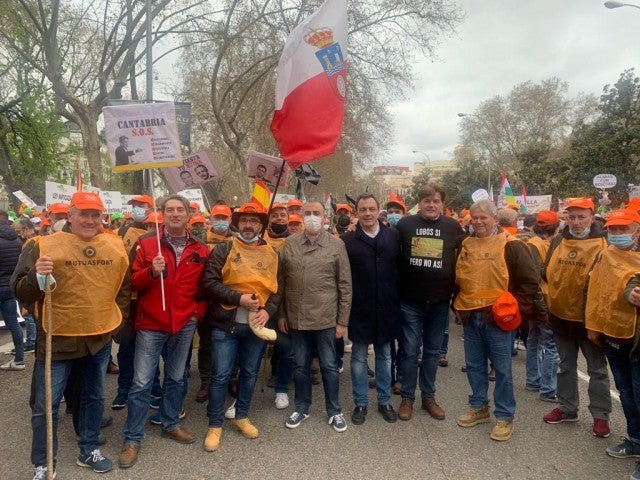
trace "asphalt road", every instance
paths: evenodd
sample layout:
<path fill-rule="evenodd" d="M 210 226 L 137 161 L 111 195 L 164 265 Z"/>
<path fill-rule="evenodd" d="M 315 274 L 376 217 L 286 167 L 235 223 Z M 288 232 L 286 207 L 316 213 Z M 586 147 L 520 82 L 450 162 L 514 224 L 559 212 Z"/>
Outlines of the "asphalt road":
<path fill-rule="evenodd" d="M 418 407 L 411 421 L 387 424 L 377 412 L 375 390 L 369 390 L 370 411 L 365 425 L 353 426 L 349 418 L 353 407 L 349 370 L 349 354 L 345 355 L 345 372 L 341 377 L 341 401 L 350 426 L 345 433 L 336 433 L 327 423 L 321 386 L 314 387 L 314 401 L 310 418 L 295 430 L 286 429 L 283 423 L 292 410 L 275 410 L 273 390 L 266 388 L 260 391 L 261 380 L 255 393 L 250 418 L 260 430 L 260 438 L 252 440 L 244 439 L 228 421 L 224 426 L 220 451 L 206 453 L 201 446 L 207 429 L 206 404 L 197 404 L 193 399 L 199 385 L 196 364 L 191 367 L 192 380 L 186 405 L 187 416 L 183 424 L 197 436 L 197 443 L 182 446 L 160 436 L 160 427 L 147 424 L 147 435 L 137 464 L 129 469 L 97 474 L 75 465 L 78 452 L 70 416 L 62 414 L 60 423 L 57 480 L 75 480 L 92 478 L 117 479 L 344 479 L 428 479 L 439 480 L 464 479 L 628 479 L 636 464 L 633 459 L 615 459 L 606 455 L 605 447 L 619 443 L 626 432 L 620 404 L 615 399 L 611 422 L 612 435 L 604 440 L 591 435 L 592 419 L 585 405 L 580 409 L 578 423 L 551 425 L 543 423 L 542 416 L 554 406 L 537 399 L 537 394 L 524 389 L 524 351 L 513 359 L 517 406 L 514 435 L 509 442 L 496 442 L 488 438 L 492 423 L 465 429 L 456 426 L 456 417 L 467 410 L 467 396 L 470 391 L 465 375 L 460 370 L 463 360 L 461 328 L 452 324 L 449 359 L 450 367 L 438 369 L 437 400 L 448 414 L 444 421 L 434 420 Z M 32 474 L 30 459 L 31 428 L 28 402 L 30 379 L 34 358 L 29 353 L 25 372 L 0 372 L 0 432 L 0 479 L 30 479 Z M 113 416 L 113 424 L 103 430 L 108 441 L 101 451 L 116 463 L 121 445 L 126 410 L 112 412 L 108 407 L 115 394 L 116 376 L 108 375 L 106 414 Z M 587 382 L 580 380 L 580 397 L 587 402 Z M 0 346 L 11 340 L 6 331 L 0 331 Z M 8 361 L 11 356 L 1 353 L 0 362 Z M 392 401 L 397 408 L 401 398 L 395 396 Z"/>

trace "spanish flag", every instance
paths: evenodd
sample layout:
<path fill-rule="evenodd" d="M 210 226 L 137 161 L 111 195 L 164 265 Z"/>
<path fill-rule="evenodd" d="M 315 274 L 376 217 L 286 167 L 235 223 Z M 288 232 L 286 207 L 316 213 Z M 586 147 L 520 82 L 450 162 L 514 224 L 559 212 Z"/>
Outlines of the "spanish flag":
<path fill-rule="evenodd" d="M 259 180 L 255 181 L 255 182 L 251 201 L 262 206 L 266 212 L 268 211 L 270 204 L 271 196 L 271 192 L 264 182 Z"/>

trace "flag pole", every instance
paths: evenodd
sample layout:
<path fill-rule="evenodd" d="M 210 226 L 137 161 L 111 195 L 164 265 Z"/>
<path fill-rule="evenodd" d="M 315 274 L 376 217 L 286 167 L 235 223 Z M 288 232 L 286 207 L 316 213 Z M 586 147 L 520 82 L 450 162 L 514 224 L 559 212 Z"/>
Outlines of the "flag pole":
<path fill-rule="evenodd" d="M 268 215 L 270 211 L 273 206 L 278 189 L 283 173 L 285 164 L 285 160 L 283 158 L 282 162 L 277 179 L 277 180 L 273 193 L 272 193 L 267 213 Z M 266 228 L 263 228 L 260 238 L 263 239 L 266 232 Z"/>
<path fill-rule="evenodd" d="M 46 448 L 46 454 L 48 478 L 53 478 L 54 467 L 53 444 L 53 425 L 52 402 L 52 376 L 51 372 L 52 352 L 52 305 L 51 296 L 52 292 L 51 285 L 51 275 L 47 274 L 45 280 L 45 322 L 46 326 L 45 355 L 45 404 L 46 426 L 46 437 L 47 441 Z"/>

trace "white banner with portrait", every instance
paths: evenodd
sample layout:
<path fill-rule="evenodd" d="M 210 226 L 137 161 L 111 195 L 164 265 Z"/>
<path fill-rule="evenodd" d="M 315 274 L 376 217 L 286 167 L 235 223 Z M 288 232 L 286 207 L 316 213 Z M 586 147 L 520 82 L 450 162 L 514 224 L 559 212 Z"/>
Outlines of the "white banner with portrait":
<path fill-rule="evenodd" d="M 103 107 L 107 147 L 114 172 L 124 172 L 144 169 L 165 167 L 182 165 L 182 160 L 174 102 L 125 105 Z"/>
<path fill-rule="evenodd" d="M 221 172 L 207 151 L 201 151 L 184 157 L 182 165 L 175 167 L 164 168 L 161 170 L 172 190 L 176 192 L 186 189 L 192 188 L 213 180 L 222 176 Z"/>

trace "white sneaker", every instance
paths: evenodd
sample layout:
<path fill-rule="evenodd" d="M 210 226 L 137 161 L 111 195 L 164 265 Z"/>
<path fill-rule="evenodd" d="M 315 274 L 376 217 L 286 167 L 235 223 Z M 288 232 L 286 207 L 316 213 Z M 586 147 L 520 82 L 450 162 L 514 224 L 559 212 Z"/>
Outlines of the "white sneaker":
<path fill-rule="evenodd" d="M 0 365 L 0 369 L 2 370 L 6 370 L 15 371 L 25 370 L 25 362 L 17 363 L 13 359 L 8 362 L 4 364 Z"/>
<path fill-rule="evenodd" d="M 275 401 L 275 405 L 277 409 L 284 409 L 288 407 L 289 405 L 289 401 L 288 394 L 286 393 L 276 393 Z"/>
<path fill-rule="evenodd" d="M 233 401 L 233 402 L 227 410 L 226 410 L 225 414 L 225 418 L 228 419 L 235 419 L 236 411 L 235 407 L 236 403 L 236 400 Z"/>

